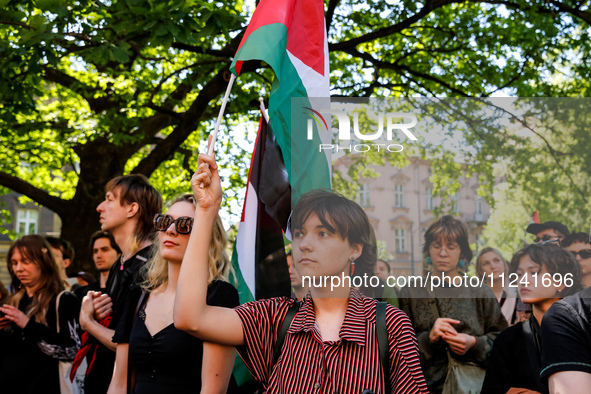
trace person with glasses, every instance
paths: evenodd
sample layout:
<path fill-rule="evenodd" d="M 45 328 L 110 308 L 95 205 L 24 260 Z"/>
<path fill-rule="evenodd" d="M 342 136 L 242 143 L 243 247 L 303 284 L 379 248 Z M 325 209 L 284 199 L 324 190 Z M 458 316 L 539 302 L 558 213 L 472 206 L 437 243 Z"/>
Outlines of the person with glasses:
<path fill-rule="evenodd" d="M 569 235 L 561 241 L 561 246 L 567 250 L 574 254 L 581 268 L 583 277 L 582 278 L 582 284 L 585 289 L 591 286 L 591 238 L 590 234 L 582 232 L 577 232 Z"/>
<path fill-rule="evenodd" d="M 126 393 L 128 389 L 135 394 L 160 393 L 173 393 L 177 394 L 201 392 L 212 393 L 226 393 L 235 358 L 234 348 L 204 342 L 176 328 L 173 322 L 173 307 L 181 265 L 194 223 L 195 201 L 193 195 L 185 195 L 172 203 L 166 214 L 156 214 L 153 225 L 158 232 L 156 252 L 143 271 L 143 286 L 144 294 L 135 308 L 136 312 L 130 332 L 129 346 L 118 343 L 115 373 L 109 389 L 109 394 Z M 232 265 L 225 252 L 226 236 L 220 217 L 216 216 L 209 244 L 207 282 L 207 304 L 229 308 L 239 305 L 237 290 L 227 281 Z"/>
<path fill-rule="evenodd" d="M 528 245 L 514 254 L 511 263 L 510 270 L 518 275 L 515 285 L 523 302 L 532 305 L 533 314 L 527 321 L 518 323 L 500 333 L 494 344 L 481 394 L 511 392 L 548 394 L 548 388 L 540 376 L 542 370 L 542 352 L 546 350 L 542 343 L 546 334 L 541 332 L 540 325 L 546 321 L 546 313 L 554 303 L 581 290 L 581 271 L 576 261 L 569 252 L 551 242 Z M 569 347 L 561 351 L 572 351 Z"/>
<path fill-rule="evenodd" d="M 555 240 L 554 242 L 558 245 L 560 244 L 560 241 L 570 234 L 568 227 L 563 224 L 559 222 L 553 221 L 548 221 L 543 223 L 533 223 L 529 224 L 526 230 L 527 233 L 533 234 L 536 236 L 535 243 L 548 241 Z"/>
<path fill-rule="evenodd" d="M 483 285 L 471 285 L 466 274 L 472 255 L 468 238 L 468 228 L 464 222 L 449 215 L 445 215 L 433 223 L 425 232 L 423 252 L 426 272 L 424 286 L 420 282 L 403 287 L 399 293 L 401 309 L 405 311 L 411 319 L 418 339 L 422 367 L 431 393 L 452 392 L 478 392 L 483 382 L 484 372 L 493 343 L 499 332 L 506 328 L 508 324 L 490 287 Z M 455 372 L 467 370 L 464 379 L 459 379 Z"/>

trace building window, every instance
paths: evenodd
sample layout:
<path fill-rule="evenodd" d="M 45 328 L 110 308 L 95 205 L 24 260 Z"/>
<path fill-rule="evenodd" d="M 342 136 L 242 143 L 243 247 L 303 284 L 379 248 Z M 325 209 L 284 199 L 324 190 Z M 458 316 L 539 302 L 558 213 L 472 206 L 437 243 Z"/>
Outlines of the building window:
<path fill-rule="evenodd" d="M 481 197 L 477 197 L 479 198 L 476 198 L 475 217 L 476 220 L 481 221 L 483 220 L 483 200 Z"/>
<path fill-rule="evenodd" d="M 452 209 L 454 213 L 458 213 L 460 212 L 459 201 L 459 195 L 457 191 L 452 197 Z"/>
<path fill-rule="evenodd" d="M 406 231 L 403 229 L 396 229 L 395 233 L 396 251 L 398 253 L 407 253 L 406 242 Z"/>
<path fill-rule="evenodd" d="M 38 231 L 38 211 L 34 209 L 19 209 L 17 212 L 17 231 L 19 235 L 25 235 L 36 234 Z"/>
<path fill-rule="evenodd" d="M 432 188 L 428 188 L 426 191 L 426 210 L 431 211 L 434 209 L 434 205 L 433 190 Z"/>
<path fill-rule="evenodd" d="M 361 184 L 357 194 L 357 199 L 359 204 L 363 207 L 370 207 L 371 205 L 370 190 L 370 185 L 366 183 L 362 184 Z"/>
<path fill-rule="evenodd" d="M 404 203 L 404 186 L 396 183 L 395 188 L 395 207 L 398 208 L 404 208 L 405 204 Z"/>

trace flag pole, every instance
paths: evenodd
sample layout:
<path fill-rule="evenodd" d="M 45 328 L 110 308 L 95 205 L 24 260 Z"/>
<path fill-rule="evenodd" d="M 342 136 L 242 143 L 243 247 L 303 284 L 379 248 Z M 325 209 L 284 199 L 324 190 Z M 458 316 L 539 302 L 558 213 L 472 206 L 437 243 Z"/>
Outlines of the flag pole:
<path fill-rule="evenodd" d="M 236 78 L 237 77 L 232 73 L 226 90 L 220 110 L 213 133 L 211 141 L 209 145 L 207 153 L 210 157 L 213 153 L 218 132 L 225 109 L 229 96 L 231 89 Z M 199 188 L 205 188 L 202 181 Z"/>
<path fill-rule="evenodd" d="M 212 140 L 208 148 L 208 156 L 213 154 L 215 144 L 217 137 L 218 132 L 225 109 L 229 96 L 232 86 L 236 78 L 235 74 L 231 74 L 231 77 L 228 84 L 218 116 L 217 121 L 213 133 Z"/>
<path fill-rule="evenodd" d="M 264 100 L 263 97 L 259 97 L 260 107 L 260 109 L 262 113 L 262 115 L 267 123 L 269 123 L 269 118 L 267 112 L 266 114 L 266 109 L 264 104 Z"/>

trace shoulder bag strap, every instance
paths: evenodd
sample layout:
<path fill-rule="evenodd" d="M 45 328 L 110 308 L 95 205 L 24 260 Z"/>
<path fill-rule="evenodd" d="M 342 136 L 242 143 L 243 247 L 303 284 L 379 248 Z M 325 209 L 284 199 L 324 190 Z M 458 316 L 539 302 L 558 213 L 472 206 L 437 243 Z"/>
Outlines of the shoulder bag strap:
<path fill-rule="evenodd" d="M 378 344 L 378 348 L 383 370 L 384 380 L 384 392 L 389 392 L 390 380 L 389 371 L 390 367 L 389 362 L 389 353 L 388 334 L 386 320 L 386 311 L 388 303 L 386 302 L 378 302 L 376 309 L 376 333 Z"/>
<path fill-rule="evenodd" d="M 67 291 L 65 290 L 64 290 L 60 292 L 56 298 L 56 328 L 58 335 L 60 331 L 59 316 L 59 304 L 61 296 Z"/>
<path fill-rule="evenodd" d="M 148 292 L 144 290 L 141 295 L 135 309 L 132 322 L 132 327 L 135 322 L 135 320 L 139 312 L 141 306 L 146 297 L 149 293 Z"/>
<path fill-rule="evenodd" d="M 532 373 L 537 383 L 540 388 L 541 382 L 539 378 L 541 368 L 540 353 L 537 347 L 536 342 L 536 338 L 534 338 L 534 333 L 531 326 L 534 323 L 530 320 L 534 318 L 533 314 L 528 320 L 523 322 L 522 325 L 523 332 L 525 345 L 529 360 Z"/>
<path fill-rule="evenodd" d="M 274 350 L 274 364 L 278 361 L 287 332 L 293 320 L 301 305 L 301 301 L 297 301 L 291 306 L 290 306 L 284 319 L 279 330 Z"/>
<path fill-rule="evenodd" d="M 427 286 L 426 289 L 430 299 L 430 305 L 432 312 L 436 319 L 438 319 L 440 316 L 438 309 L 436 300 L 433 293 L 432 294 L 432 290 Z"/>

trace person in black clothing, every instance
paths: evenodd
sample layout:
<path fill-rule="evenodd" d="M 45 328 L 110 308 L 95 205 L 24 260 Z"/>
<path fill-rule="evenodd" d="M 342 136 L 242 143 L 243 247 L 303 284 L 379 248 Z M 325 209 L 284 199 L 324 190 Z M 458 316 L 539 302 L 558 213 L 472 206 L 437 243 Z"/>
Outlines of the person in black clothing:
<path fill-rule="evenodd" d="M 100 275 L 99 280 L 94 283 L 82 287 L 76 290 L 75 293 L 81 300 L 89 291 L 99 291 L 102 293 L 106 293 L 106 284 L 111 269 L 121 254 L 121 251 L 112 234 L 103 230 L 95 232 L 91 237 L 90 248 L 95 266 Z"/>
<path fill-rule="evenodd" d="M 86 381 L 86 393 L 105 393 L 108 389 L 114 366 L 116 344 L 122 340 L 121 329 L 133 311 L 128 311 L 128 307 L 136 305 L 141 293 L 139 286 L 139 271 L 152 255 L 152 236 L 154 232 L 152 221 L 154 215 L 162 210 L 162 198 L 143 175 L 134 174 L 115 178 L 107 184 L 105 199 L 96 209 L 100 214 L 101 229 L 112 234 L 122 253 L 111 269 L 106 284 L 106 292 L 91 291 L 83 298 L 80 316 L 80 325 L 93 338 L 89 343 L 85 343 L 77 356 L 77 360 L 85 355 L 89 361 Z M 91 346 L 100 343 L 105 347 Z"/>
<path fill-rule="evenodd" d="M 587 394 L 591 385 L 591 286 L 582 291 L 553 304 L 546 314 L 541 327 L 542 337 L 542 367 L 541 378 L 548 383 L 550 393 Z"/>
<path fill-rule="evenodd" d="M 564 296 L 572 295 L 581 289 L 581 270 L 573 255 L 555 244 L 531 244 L 515 253 L 511 262 L 511 272 L 516 272 L 519 276 L 517 283 L 522 301 L 533 305 L 533 314 L 527 321 L 518 323 L 500 333 L 494 344 L 482 391 L 482 393 L 505 393 L 511 389 L 525 389 L 541 393 L 548 393 L 548 388 L 540 379 L 542 352 L 540 326 L 546 312 L 554 303 Z"/>
<path fill-rule="evenodd" d="M 145 279 L 142 286 L 146 292 L 135 309 L 137 313 L 132 323 L 124 330 L 130 343 L 118 343 L 115 373 L 108 394 L 127 393 L 129 380 L 133 393 L 140 394 L 172 392 L 178 394 L 199 392 L 226 393 L 236 353 L 235 348 L 207 343 L 175 328 L 172 314 L 179 273 L 193 224 L 195 201 L 193 195 L 187 195 L 174 201 L 166 215 L 158 214 L 153 221 L 158 233 L 158 247 L 155 254 L 143 271 Z M 231 308 L 239 304 L 237 291 L 227 280 L 231 264 L 225 252 L 226 238 L 221 220 L 217 217 L 209 246 L 209 272 L 207 298 L 207 304 Z M 131 368 L 119 367 L 133 364 L 135 375 L 132 384 L 128 377 Z"/>
<path fill-rule="evenodd" d="M 39 393 L 60 394 L 59 360 L 72 361 L 80 345 L 77 320 L 80 307 L 80 302 L 74 294 L 64 291 L 64 285 L 49 244 L 41 235 L 28 235 L 17 240 L 10 248 L 7 255 L 7 265 L 12 278 L 11 288 L 13 292 L 4 306 L 0 307 L 0 348 L 4 359 L 0 367 L 0 388 L 3 393 L 35 394 Z"/>

